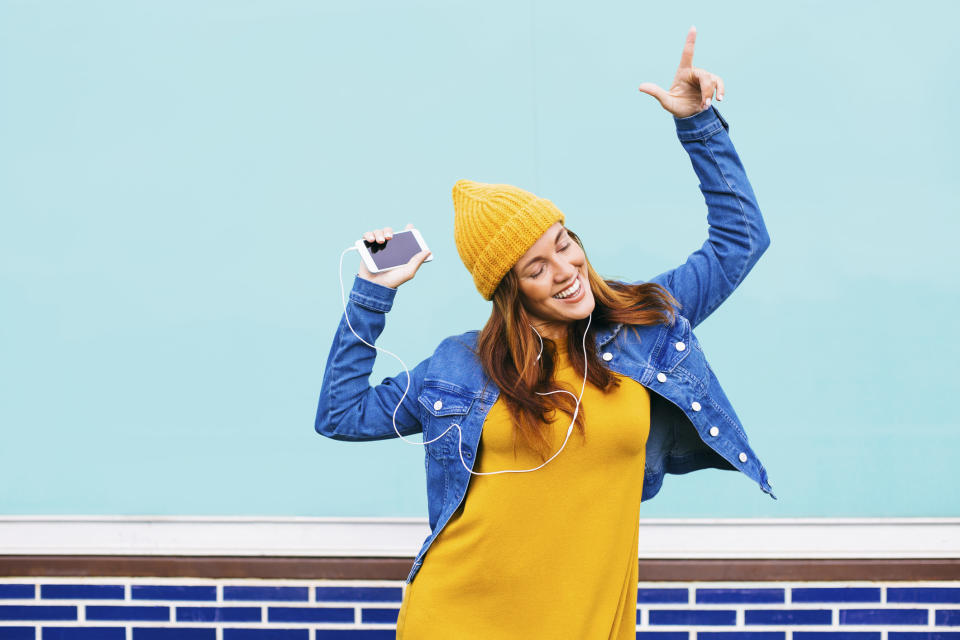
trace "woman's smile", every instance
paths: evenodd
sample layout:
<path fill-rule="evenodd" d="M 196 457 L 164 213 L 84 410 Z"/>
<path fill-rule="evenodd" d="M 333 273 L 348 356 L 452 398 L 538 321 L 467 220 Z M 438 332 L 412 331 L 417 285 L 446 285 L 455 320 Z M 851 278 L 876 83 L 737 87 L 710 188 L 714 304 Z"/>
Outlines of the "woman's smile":
<path fill-rule="evenodd" d="M 553 297 L 565 303 L 575 303 L 580 301 L 585 297 L 586 289 L 583 285 L 583 281 L 580 274 L 578 273 L 573 284 Z"/>

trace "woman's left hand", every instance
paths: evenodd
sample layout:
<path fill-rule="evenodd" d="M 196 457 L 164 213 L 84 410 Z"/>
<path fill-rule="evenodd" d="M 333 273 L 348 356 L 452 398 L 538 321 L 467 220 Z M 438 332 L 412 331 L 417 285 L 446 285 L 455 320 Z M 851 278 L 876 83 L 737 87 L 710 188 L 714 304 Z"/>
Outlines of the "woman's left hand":
<path fill-rule="evenodd" d="M 705 70 L 692 66 L 696 33 L 696 27 L 692 25 L 688 32 L 677 72 L 669 91 L 665 91 L 655 84 L 647 82 L 641 84 L 637 89 L 656 98 L 664 108 L 678 118 L 688 117 L 708 108 L 715 90 L 717 90 L 717 100 L 722 101 L 724 94 L 724 84 L 721 78 Z"/>

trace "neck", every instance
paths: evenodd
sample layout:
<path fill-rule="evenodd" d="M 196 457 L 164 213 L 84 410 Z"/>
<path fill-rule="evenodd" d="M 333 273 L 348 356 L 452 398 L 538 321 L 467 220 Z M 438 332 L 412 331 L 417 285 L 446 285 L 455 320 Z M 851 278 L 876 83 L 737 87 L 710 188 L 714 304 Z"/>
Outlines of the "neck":
<path fill-rule="evenodd" d="M 544 338 L 548 338 L 556 342 L 565 343 L 567 336 L 567 329 L 565 325 L 560 325 L 549 323 L 533 324 L 537 332 Z"/>

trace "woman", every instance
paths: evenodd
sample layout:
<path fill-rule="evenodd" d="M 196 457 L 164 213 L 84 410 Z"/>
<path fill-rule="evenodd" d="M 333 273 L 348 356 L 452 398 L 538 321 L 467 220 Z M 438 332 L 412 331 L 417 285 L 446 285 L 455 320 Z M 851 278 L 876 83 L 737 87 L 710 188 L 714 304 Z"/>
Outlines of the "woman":
<path fill-rule="evenodd" d="M 360 441 L 423 433 L 431 530 L 411 568 L 397 626 L 397 638 L 484 638 L 635 638 L 640 504 L 658 493 L 665 474 L 716 468 L 742 471 L 774 498 L 768 479 L 692 330 L 733 292 L 770 242 L 753 191 L 727 133 L 728 125 L 709 101 L 716 89 L 723 98 L 722 79 L 692 65 L 696 30 L 690 28 L 676 76 L 669 93 L 647 82 L 640 86 L 673 115 L 679 139 L 690 156 L 708 207 L 709 239 L 680 266 L 648 281 L 625 283 L 601 278 L 594 270 L 577 235 L 565 226 L 565 216 L 553 203 L 514 186 L 459 180 L 453 188 L 456 245 L 480 293 L 494 305 L 485 329 L 447 338 L 412 371 L 369 386 L 376 350 L 369 348 L 383 329 L 398 286 L 412 278 L 429 252 L 416 255 L 406 266 L 374 275 L 361 266 L 327 361 L 316 421 L 317 432 L 334 439 Z M 393 234 L 389 227 L 365 233 L 367 241 L 384 243 Z"/>

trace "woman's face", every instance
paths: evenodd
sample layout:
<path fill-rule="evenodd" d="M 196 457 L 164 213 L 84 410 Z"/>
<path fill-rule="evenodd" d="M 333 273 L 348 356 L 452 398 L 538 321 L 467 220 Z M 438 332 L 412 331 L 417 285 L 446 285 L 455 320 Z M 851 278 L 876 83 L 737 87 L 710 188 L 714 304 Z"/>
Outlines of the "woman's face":
<path fill-rule="evenodd" d="M 522 302 L 527 312 L 534 317 L 533 323 L 542 336 L 560 340 L 566 336 L 567 326 L 570 322 L 588 317 L 595 307 L 595 302 L 588 279 L 585 253 L 567 232 L 562 223 L 556 221 L 514 265 L 513 270 L 518 279 Z M 563 299 L 556 296 L 564 293 Z"/>

